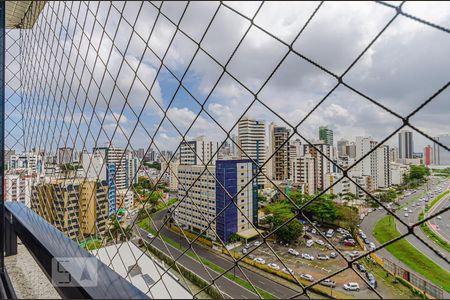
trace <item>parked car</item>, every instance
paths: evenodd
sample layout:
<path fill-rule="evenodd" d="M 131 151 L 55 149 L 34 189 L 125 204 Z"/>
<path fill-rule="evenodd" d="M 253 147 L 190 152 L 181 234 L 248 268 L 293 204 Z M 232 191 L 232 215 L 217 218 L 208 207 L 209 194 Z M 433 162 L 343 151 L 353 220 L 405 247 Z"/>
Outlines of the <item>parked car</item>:
<path fill-rule="evenodd" d="M 355 264 L 358 270 L 363 273 L 366 273 L 366 269 L 365 269 L 364 265 L 360 264 L 361 263 L 357 263 Z"/>
<path fill-rule="evenodd" d="M 355 246 L 355 241 L 353 240 L 344 240 L 344 245 L 347 246 Z"/>
<path fill-rule="evenodd" d="M 370 242 L 369 247 L 370 251 L 374 250 L 376 247 L 374 243 L 372 242 Z"/>
<path fill-rule="evenodd" d="M 336 282 L 330 279 L 326 279 L 322 281 L 321 280 L 320 284 L 326 286 L 331 287 L 335 287 L 336 283 Z"/>
<path fill-rule="evenodd" d="M 334 233 L 334 230 L 333 229 L 329 229 L 326 233 L 326 237 L 329 238 L 333 237 Z"/>
<path fill-rule="evenodd" d="M 317 259 L 322 260 L 326 260 L 330 259 L 329 256 L 321 253 L 317 255 Z"/>
<path fill-rule="evenodd" d="M 357 251 L 353 251 L 349 253 L 349 254 L 351 258 L 355 258 L 359 256 L 359 253 Z"/>
<path fill-rule="evenodd" d="M 304 279 L 312 282 L 314 281 L 314 277 L 312 275 L 308 274 L 301 274 L 300 277 Z"/>
<path fill-rule="evenodd" d="M 354 282 L 350 282 L 346 284 L 344 284 L 344 290 L 351 291 L 358 291 L 360 290 L 359 285 L 358 283 Z"/>
<path fill-rule="evenodd" d="M 337 256 L 338 255 L 334 252 L 331 252 L 329 256 L 331 258 L 336 258 Z"/>
<path fill-rule="evenodd" d="M 314 243 L 315 242 L 311 239 L 307 241 L 306 244 L 307 247 L 311 247 Z"/>
<path fill-rule="evenodd" d="M 369 272 L 366 273 L 366 278 L 370 281 L 371 280 L 375 280 L 375 278 L 373 274 Z"/>
<path fill-rule="evenodd" d="M 409 208 L 408 213 L 412 213 L 412 210 L 410 209 Z"/>
<path fill-rule="evenodd" d="M 243 248 L 242 251 L 243 254 L 247 254 L 248 252 L 249 251 L 245 248 Z"/>
<path fill-rule="evenodd" d="M 404 217 L 409 217 L 409 215 L 410 214 L 406 213 L 405 212 Z"/>
<path fill-rule="evenodd" d="M 300 254 L 297 250 L 290 248 L 289 250 L 288 248 L 288 253 L 295 256 L 299 256 Z"/>
<path fill-rule="evenodd" d="M 322 240 L 318 239 L 319 240 L 315 240 L 316 243 L 323 246 L 325 244 Z"/>
<path fill-rule="evenodd" d="M 325 247 L 329 250 L 333 250 L 333 248 L 330 244 L 326 244 Z"/>
<path fill-rule="evenodd" d="M 262 244 L 261 243 L 260 241 L 255 241 L 254 243 L 254 247 L 255 245 L 256 247 Z"/>
<path fill-rule="evenodd" d="M 312 234 L 316 234 L 317 230 L 316 232 L 316 229 L 313 228 L 311 231 Z"/>
<path fill-rule="evenodd" d="M 442 220 L 442 216 L 440 215 L 438 215 L 437 218 L 438 220 Z"/>
<path fill-rule="evenodd" d="M 370 243 L 369 239 L 365 238 L 367 239 L 364 239 L 364 243 L 366 244 L 370 244 Z"/>
<path fill-rule="evenodd" d="M 251 246 L 251 244 L 246 244 L 245 247 L 247 249 L 249 249 Z"/>
<path fill-rule="evenodd" d="M 314 260 L 314 256 L 310 255 L 306 253 L 302 253 L 301 257 L 304 259 L 309 260 Z"/>
<path fill-rule="evenodd" d="M 152 234 L 150 232 L 149 234 L 148 232 L 147 237 L 148 239 L 152 239 L 156 237 Z"/>
<path fill-rule="evenodd" d="M 273 269 L 278 270 L 281 268 L 275 263 L 269 263 L 268 266 Z"/>
<path fill-rule="evenodd" d="M 255 260 L 253 261 L 263 264 L 265 264 L 265 260 L 263 258 L 257 257 L 253 259 Z"/>

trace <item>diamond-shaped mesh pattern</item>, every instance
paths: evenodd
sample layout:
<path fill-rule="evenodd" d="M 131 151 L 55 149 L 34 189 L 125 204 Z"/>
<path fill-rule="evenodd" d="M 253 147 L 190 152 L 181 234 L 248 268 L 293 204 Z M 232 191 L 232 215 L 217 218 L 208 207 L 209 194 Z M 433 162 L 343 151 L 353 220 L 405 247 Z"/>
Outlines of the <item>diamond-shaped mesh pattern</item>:
<path fill-rule="evenodd" d="M 373 3 L 374 15 L 382 9 L 384 14 L 370 34 L 353 46 L 351 59 L 331 63 L 305 46 L 311 39 L 311 28 L 329 15 L 328 2 L 307 3 L 293 20 L 289 33 L 280 28 L 277 18 L 289 17 L 289 10 L 279 10 L 270 18 L 269 12 L 275 11 L 274 3 L 253 2 L 242 5 L 230 2 L 54 2 L 48 1 L 32 29 L 12 29 L 7 32 L 6 51 L 5 139 L 6 149 L 16 150 L 13 160 L 27 160 L 27 165 L 8 165 L 7 173 L 24 179 L 20 192 L 25 203 L 70 237 L 97 254 L 106 246 L 114 250 L 108 255 L 111 268 L 121 268 L 112 262 L 131 241 L 144 251 L 132 258 L 137 265 L 148 257 L 164 261 L 166 268 L 156 268 L 159 277 L 145 280 L 147 294 L 152 297 L 177 297 L 163 276 L 174 271 L 181 278 L 180 283 L 195 297 L 265 298 L 271 295 L 278 298 L 317 297 L 317 293 L 337 296 L 321 285 L 327 279 L 343 278 L 360 283 L 361 292 L 369 291 L 373 297 L 393 297 L 383 288 L 374 288 L 353 263 L 365 261 L 374 254 L 384 256 L 386 246 L 412 237 L 448 265 L 448 256 L 415 229 L 449 210 L 450 205 L 427 214 L 419 220 L 409 222 L 396 213 L 352 172 L 360 169 L 404 129 L 412 130 L 446 152 L 450 147 L 411 121 L 449 90 L 450 81 L 446 81 L 404 114 L 354 83 L 352 71 L 366 63 L 375 46 L 397 22 L 406 20 L 449 38 L 449 29 L 409 13 L 404 2 L 397 5 L 381 2 Z M 341 243 L 327 236 L 318 225 L 314 207 L 328 205 L 324 199 L 345 181 L 361 193 L 359 206 L 375 203 L 390 213 L 403 233 L 379 246 L 351 258 Z M 308 128 L 322 126 L 317 122 L 325 107 L 340 104 L 339 97 L 344 92 L 356 99 L 354 103 L 384 117 L 392 129 L 347 165 L 338 162 L 332 148 L 310 136 Z M 290 273 L 294 263 L 285 255 L 288 248 L 275 243 L 299 218 L 339 256 L 309 281 L 301 277 L 303 264 Z M 308 80 L 316 99 L 290 99 L 300 109 L 291 115 L 270 100 L 272 86 L 302 78 L 304 72 L 313 74 Z M 299 202 L 281 181 L 293 181 L 291 148 L 297 138 L 304 154 L 298 163 L 319 165 L 321 170 L 303 183 L 304 197 Z M 267 227 L 258 212 L 268 211 L 255 205 L 262 186 L 271 187 L 273 194 L 290 208 L 289 216 Z M 233 222 L 234 232 L 253 231 L 259 243 L 242 253 L 228 246 L 231 237 L 220 230 Z M 250 117 L 262 115 L 285 128 L 284 137 L 276 143 L 267 144 L 266 124 L 255 121 Z M 218 162 L 250 165 L 247 175 L 235 178 L 234 186 Z M 253 263 L 259 257 L 277 265 L 271 267 Z M 129 279 L 135 270 L 120 259 Z M 208 142 L 193 143 L 194 138 L 204 134 Z M 251 52 L 256 43 L 265 43 L 265 48 Z M 341 175 L 325 184 L 332 172 Z M 226 201 L 219 205 L 219 193 Z M 340 286 L 338 296 L 346 295 Z M 31 9 L 25 18 L 33 18 Z M 149 166 L 160 166 L 159 172 Z"/>

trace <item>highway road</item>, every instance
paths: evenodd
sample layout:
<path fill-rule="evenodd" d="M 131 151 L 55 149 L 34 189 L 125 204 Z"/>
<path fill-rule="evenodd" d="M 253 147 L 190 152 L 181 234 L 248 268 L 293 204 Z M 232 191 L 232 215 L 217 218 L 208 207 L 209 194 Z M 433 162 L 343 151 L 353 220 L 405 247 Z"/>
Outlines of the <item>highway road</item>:
<path fill-rule="evenodd" d="M 399 200 L 399 205 L 401 206 L 407 204 L 408 205 L 396 211 L 396 215 L 400 217 L 405 223 L 410 224 L 417 222 L 420 213 L 425 207 L 425 201 L 417 201 L 428 193 L 426 188 L 419 188 L 416 192 Z M 386 216 L 386 211 L 384 210 L 377 210 L 366 216 L 360 226 L 370 241 L 372 241 L 378 246 L 380 245 L 373 235 L 373 229 L 375 225 L 382 217 Z M 416 248 L 445 269 L 450 271 L 450 265 L 443 259 L 430 249 L 414 236 L 408 236 L 406 239 Z M 396 258 L 385 249 L 381 249 L 376 252 L 381 257 L 387 258 L 392 261 L 413 273 L 415 273 L 411 269 Z M 437 190 L 438 185 L 438 179 L 432 177 L 428 185 L 428 192 Z M 416 228 L 415 233 L 425 241 L 432 241 L 423 232 L 420 228 Z M 402 233 L 407 232 L 406 227 L 401 224 L 400 222 L 396 221 L 397 229 Z M 438 194 L 442 193 L 449 183 L 448 180 L 441 183 L 443 188 Z M 433 243 L 432 246 L 445 255 L 449 254 Z M 406 218 L 405 213 L 409 213 Z M 416 206 L 412 206 L 413 202 Z M 431 199 L 427 202 L 430 203 Z M 449 199 L 447 196 L 445 199 Z"/>
<path fill-rule="evenodd" d="M 240 265 L 242 270 L 248 278 L 246 278 L 239 268 L 235 268 L 235 274 L 243 280 L 251 282 L 254 286 L 262 289 L 270 293 L 278 298 L 284 299 L 292 297 L 302 290 L 300 287 L 296 290 L 274 281 L 245 267 L 241 263 Z M 193 244 L 192 247 L 199 256 L 215 264 L 225 270 L 231 268 L 234 264 L 231 258 L 227 258 L 222 255 L 213 252 L 200 245 Z M 189 245 L 185 238 L 170 230 L 164 227 L 159 233 L 187 248 Z M 153 216 L 154 226 L 154 230 L 161 228 L 166 210 L 164 210 L 157 213 Z M 239 288 L 226 286 L 222 291 L 231 291 L 243 294 L 242 288 L 254 296 L 245 298 L 259 298 L 257 295 L 247 290 L 241 286 L 229 280 L 231 282 Z M 188 263 L 191 268 L 195 273 L 199 272 L 203 272 L 204 269 L 201 262 L 195 261 L 196 263 L 184 260 L 179 263 Z M 153 243 L 158 249 L 167 253 L 167 250 L 163 243 L 159 239 Z M 171 252 L 173 251 L 181 253 L 178 249 L 171 247 Z M 146 232 L 142 230 L 141 235 L 146 236 Z M 230 270 L 229 273 L 232 274 L 234 270 Z M 207 277 L 209 282 L 211 278 Z M 235 298 L 243 298 L 241 296 Z"/>
<path fill-rule="evenodd" d="M 222 291 L 229 295 L 232 299 L 244 299 L 242 298 L 251 299 L 258 298 L 257 294 L 253 293 L 250 291 L 231 280 L 223 276 L 215 281 L 216 286 Z M 180 264 L 189 269 L 193 271 L 207 282 L 211 282 L 212 278 L 216 278 L 219 274 L 203 264 L 187 255 L 183 255 L 177 260 Z M 182 253 L 181 251 L 164 242 L 160 238 L 156 238 L 151 244 L 158 249 L 168 255 L 174 258 L 179 257 Z M 147 237 L 147 232 L 138 227 L 135 228 L 140 231 L 140 235 L 148 241 L 150 240 Z"/>
<path fill-rule="evenodd" d="M 428 227 L 433 230 L 444 240 L 450 243 L 450 210 L 440 215 L 440 218 L 436 217 L 432 219 L 427 222 Z M 430 209 L 427 215 L 433 214 L 442 210 L 445 208 L 450 206 L 450 195 L 446 195 L 448 196 L 442 198 L 434 207 Z"/>

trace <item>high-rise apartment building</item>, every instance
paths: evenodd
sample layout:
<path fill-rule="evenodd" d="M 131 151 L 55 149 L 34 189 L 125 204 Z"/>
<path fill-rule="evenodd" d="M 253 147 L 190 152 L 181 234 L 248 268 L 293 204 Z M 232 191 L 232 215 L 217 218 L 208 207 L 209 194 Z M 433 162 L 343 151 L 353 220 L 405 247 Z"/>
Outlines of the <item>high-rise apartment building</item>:
<path fill-rule="evenodd" d="M 332 173 L 333 165 L 330 160 L 332 159 L 333 155 L 333 148 L 331 145 L 327 144 L 322 141 L 314 142 L 312 145 L 308 144 L 303 145 L 304 151 L 302 152 L 306 155 L 310 155 L 314 160 L 314 187 L 316 191 L 320 191 L 324 190 L 325 186 L 325 181 L 327 174 Z M 310 182 L 312 179 L 309 179 Z"/>
<path fill-rule="evenodd" d="M 205 165 L 207 164 L 214 165 L 217 158 L 217 154 L 219 143 L 208 140 L 205 136 L 201 136 L 192 141 L 182 142 L 180 148 L 180 164 L 185 165 Z"/>
<path fill-rule="evenodd" d="M 326 126 L 323 126 L 319 127 L 319 139 L 323 141 L 325 144 L 333 146 L 333 131 Z"/>
<path fill-rule="evenodd" d="M 133 204 L 134 197 L 130 187 L 133 184 L 137 183 L 138 179 L 137 175 L 139 163 L 138 160 L 121 148 L 107 147 L 102 147 L 98 148 L 93 148 L 92 163 L 88 163 L 90 159 L 87 155 L 83 157 L 83 167 L 90 164 L 91 167 L 84 170 L 97 179 L 101 181 L 105 180 L 108 184 L 108 189 L 109 215 L 115 214 L 118 209 L 123 208 L 130 208 Z M 100 174 L 97 176 L 94 174 Z"/>
<path fill-rule="evenodd" d="M 249 160 L 218 160 L 216 166 L 216 177 L 218 182 L 216 184 L 216 198 L 215 196 L 217 220 L 216 221 L 216 231 L 219 238 L 224 242 L 228 242 L 232 234 L 253 228 L 252 223 L 257 226 L 258 222 L 257 182 L 251 180 L 257 170 L 255 165 Z"/>
<path fill-rule="evenodd" d="M 424 163 L 427 167 L 428 166 L 434 163 L 433 160 L 433 147 L 432 147 L 429 145 L 427 145 L 424 149 Z"/>
<path fill-rule="evenodd" d="M 348 140 L 343 139 L 339 139 L 341 140 L 337 141 L 337 147 L 338 157 L 342 157 L 347 156 L 349 155 L 347 151 L 347 147 L 349 144 Z"/>
<path fill-rule="evenodd" d="M 266 158 L 266 146 L 265 142 L 266 138 L 265 127 L 265 121 L 261 120 L 256 120 L 245 116 L 239 121 L 238 126 L 238 134 L 239 144 L 242 150 L 239 154 L 240 159 L 246 159 L 251 158 L 256 164 L 257 162 L 258 167 L 262 167 L 262 172 L 266 174 L 266 166 L 264 165 Z M 258 188 L 264 188 L 266 181 L 266 177 L 260 173 L 257 177 Z"/>
<path fill-rule="evenodd" d="M 74 156 L 76 156 L 76 155 L 73 148 L 69 147 L 60 147 L 62 148 L 58 148 L 57 156 L 58 164 L 68 164 L 74 162 Z"/>
<path fill-rule="evenodd" d="M 45 174 L 45 166 L 43 156 L 39 153 L 35 151 L 30 152 L 17 155 L 10 155 L 9 169 L 26 169 L 28 175 L 36 174 L 39 176 Z"/>
<path fill-rule="evenodd" d="M 438 144 L 434 142 L 433 149 L 433 154 L 434 164 L 437 165 L 450 165 L 450 151 L 447 150 Z M 436 141 L 444 145 L 448 148 L 450 148 L 450 134 L 445 134 L 447 135 L 440 135 L 434 138 Z"/>
<path fill-rule="evenodd" d="M 286 180 L 289 176 L 289 142 L 285 142 L 289 139 L 290 131 L 285 127 L 276 125 L 272 122 L 269 126 L 269 151 L 268 156 L 272 156 L 268 164 L 269 174 L 271 174 L 271 179 L 278 181 Z"/>
<path fill-rule="evenodd" d="M 218 236 L 223 242 L 228 242 L 231 234 L 252 228 L 251 222 L 257 224 L 257 195 L 256 182 L 251 180 L 256 172 L 256 166 L 249 160 L 218 160 L 215 165 L 207 166 L 207 171 L 203 173 L 205 166 L 199 165 L 178 165 L 178 197 L 181 201 L 175 212 L 174 217 L 177 224 L 186 229 L 196 232 L 202 232 L 206 230 L 205 235 L 216 241 Z"/>
<path fill-rule="evenodd" d="M 234 134 L 231 135 L 231 140 L 229 144 L 230 144 L 230 156 L 234 158 L 238 158 L 239 156 L 239 147 L 238 149 L 239 141 L 238 136 Z"/>
<path fill-rule="evenodd" d="M 27 175 L 27 173 L 23 171 L 24 172 L 14 172 L 9 174 L 5 174 L 5 201 L 15 201 L 20 202 L 30 208 L 31 190 L 32 186 L 38 182 L 38 177 L 35 175 Z"/>
<path fill-rule="evenodd" d="M 391 185 L 390 170 L 390 157 L 389 159 L 390 151 L 389 146 L 385 145 L 380 145 L 376 150 L 376 179 L 375 183 L 377 184 L 376 188 L 387 188 Z"/>
<path fill-rule="evenodd" d="M 307 154 L 300 157 L 295 158 L 290 161 L 290 179 L 295 183 L 303 185 L 303 192 L 307 194 L 312 194 L 316 193 L 318 189 L 317 182 L 317 177 L 316 173 L 317 169 L 317 161 L 311 154 Z"/>
<path fill-rule="evenodd" d="M 411 131 L 405 130 L 401 130 L 398 134 L 399 159 L 399 160 L 412 159 L 413 157 L 414 147 L 413 138 L 413 134 Z"/>
<path fill-rule="evenodd" d="M 201 165 L 179 165 L 178 167 L 178 199 L 181 201 L 175 211 L 174 218 L 177 224 L 183 228 L 196 232 L 202 232 L 206 230 L 205 235 L 214 240 L 216 239 L 216 223 L 214 219 L 216 215 L 216 203 L 215 199 L 216 195 L 215 184 L 215 165 L 208 166 L 205 172 L 205 166 Z"/>
<path fill-rule="evenodd" d="M 371 152 L 367 157 L 366 154 L 370 152 L 378 143 L 370 137 L 365 137 L 357 136 L 355 144 L 356 148 L 356 160 L 358 160 L 365 156 L 366 157 L 355 166 L 355 171 L 360 171 L 362 176 L 371 176 L 375 186 L 376 186 L 377 172 L 377 155 L 376 151 Z"/>
<path fill-rule="evenodd" d="M 108 212 L 107 183 L 95 181 L 83 181 L 79 182 L 75 181 L 55 180 L 46 183 L 42 183 L 32 187 L 31 196 L 31 209 L 37 213 L 54 226 L 74 240 L 80 237 L 85 237 L 94 235 L 99 236 L 103 235 L 107 229 Z"/>

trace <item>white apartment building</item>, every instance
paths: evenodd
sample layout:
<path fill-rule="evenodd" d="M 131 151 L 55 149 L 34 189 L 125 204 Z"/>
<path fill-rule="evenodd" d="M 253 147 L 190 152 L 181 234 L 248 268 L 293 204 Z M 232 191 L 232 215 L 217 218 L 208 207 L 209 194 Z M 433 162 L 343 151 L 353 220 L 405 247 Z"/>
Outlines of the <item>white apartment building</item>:
<path fill-rule="evenodd" d="M 33 185 L 37 182 L 37 177 L 19 173 L 15 174 L 5 174 L 5 201 L 15 201 L 20 202 L 30 208 L 31 202 L 31 189 Z"/>
<path fill-rule="evenodd" d="M 387 188 L 391 185 L 390 172 L 390 159 L 389 154 L 390 156 L 390 151 L 389 146 L 385 145 L 381 145 L 376 151 L 376 180 L 377 188 Z"/>
<path fill-rule="evenodd" d="M 192 141 L 182 142 L 180 148 L 180 164 L 185 165 L 203 165 L 207 164 L 214 165 L 218 155 L 217 154 L 219 143 L 208 140 L 205 136 L 201 136 Z"/>
<path fill-rule="evenodd" d="M 325 184 L 325 175 L 333 172 L 333 165 L 330 160 L 333 158 L 333 147 L 321 141 L 318 142 L 313 142 L 314 147 L 309 144 L 303 145 L 304 153 L 305 156 L 310 155 L 315 160 L 314 167 L 314 172 L 315 182 L 314 184 L 315 188 L 315 192 L 318 191 L 324 190 Z"/>
<path fill-rule="evenodd" d="M 405 173 L 406 174 L 409 170 L 409 166 L 404 164 L 396 163 L 391 162 L 389 171 L 390 171 L 391 184 L 395 185 L 399 185 L 403 183 L 403 178 Z"/>
<path fill-rule="evenodd" d="M 44 161 L 42 155 L 36 152 L 31 152 L 18 155 L 10 155 L 9 169 L 26 169 L 28 175 L 36 174 L 36 175 L 40 176 L 45 174 L 45 166 Z"/>
<path fill-rule="evenodd" d="M 178 226 L 192 231 L 201 232 L 207 229 L 206 236 L 212 239 L 216 239 L 216 222 L 212 220 L 216 217 L 216 186 L 214 178 L 215 172 L 215 166 L 207 166 L 207 170 L 202 174 L 205 168 L 203 165 L 184 165 L 180 164 L 178 167 L 178 198 L 180 203 L 175 211 L 174 218 Z M 211 222 L 211 226 L 208 227 Z"/>
<path fill-rule="evenodd" d="M 264 165 L 266 158 L 266 142 L 265 121 L 261 120 L 256 120 L 245 116 L 238 122 L 238 137 L 240 146 L 242 150 L 239 154 L 240 159 L 247 159 L 249 158 L 253 160 L 260 166 Z M 266 184 L 266 177 L 260 173 L 257 178 L 258 187 L 263 188 Z M 266 174 L 266 167 L 265 164 L 262 168 L 262 172 Z"/>
<path fill-rule="evenodd" d="M 371 176 L 374 182 L 374 186 L 377 186 L 377 151 L 373 151 L 367 156 L 354 167 L 354 170 L 360 172 L 361 176 Z M 360 159 L 364 156 L 376 146 L 377 142 L 370 137 L 357 136 L 355 144 L 356 148 L 356 160 Z"/>
<path fill-rule="evenodd" d="M 303 184 L 304 188 L 304 192 L 308 194 L 314 194 L 318 190 L 317 186 L 316 165 L 316 159 L 309 154 L 290 160 L 290 175 L 291 179 L 294 183 Z"/>

